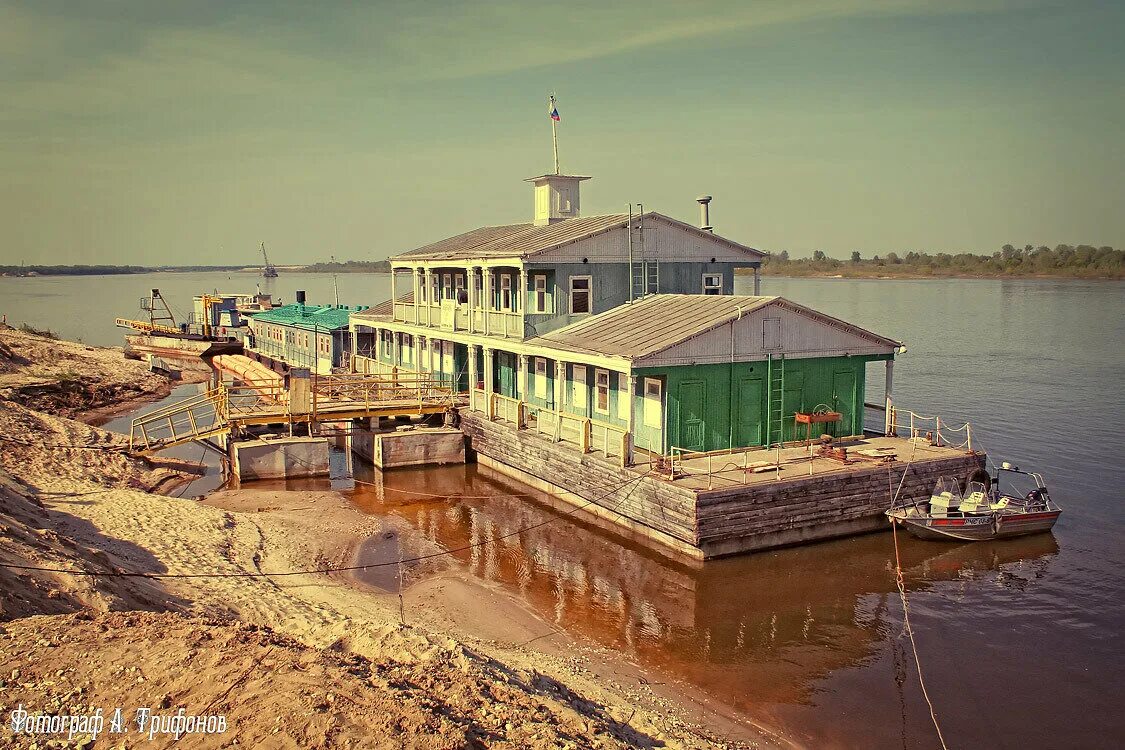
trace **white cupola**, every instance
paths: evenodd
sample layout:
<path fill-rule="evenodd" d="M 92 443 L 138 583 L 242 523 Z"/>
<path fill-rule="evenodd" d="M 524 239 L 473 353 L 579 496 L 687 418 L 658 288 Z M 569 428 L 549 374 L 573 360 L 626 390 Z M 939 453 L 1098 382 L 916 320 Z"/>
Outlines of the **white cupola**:
<path fill-rule="evenodd" d="M 534 185 L 534 226 L 542 226 L 580 216 L 580 181 L 591 179 L 587 176 L 551 174 L 526 179 Z"/>

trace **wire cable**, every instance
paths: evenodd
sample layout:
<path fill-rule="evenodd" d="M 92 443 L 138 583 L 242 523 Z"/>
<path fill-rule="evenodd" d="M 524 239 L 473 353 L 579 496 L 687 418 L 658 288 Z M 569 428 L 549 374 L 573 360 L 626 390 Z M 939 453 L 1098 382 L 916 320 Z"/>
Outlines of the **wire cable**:
<path fill-rule="evenodd" d="M 320 568 L 281 572 L 231 573 L 163 573 L 124 571 L 102 572 L 0 563 L 0 567 L 11 569 L 98 577 L 172 579 L 207 578 L 267 578 L 362 570 L 423 561 L 483 547 L 552 523 L 586 508 L 633 484 L 629 492 L 613 506 L 618 507 L 628 499 L 640 481 L 652 472 L 644 472 L 622 483 L 600 496 L 543 521 L 521 527 L 511 532 L 477 542 L 446 550 L 393 561 L 347 566 L 325 566 Z"/>
<path fill-rule="evenodd" d="M 127 450 L 125 446 L 100 445 L 58 444 L 35 443 L 4 435 L 0 435 L 0 440 L 22 445 L 29 447 L 82 450 L 100 450 L 110 452 L 124 453 Z"/>
<path fill-rule="evenodd" d="M 920 686 L 929 709 L 930 716 L 936 731 L 943 750 L 948 750 L 936 713 L 934 706 L 924 681 L 921 663 L 909 617 L 909 611 L 897 540 L 897 524 L 892 522 L 892 532 L 894 540 L 896 572 L 896 581 L 903 607 L 904 621 L 904 628 L 909 638 L 911 644 Z"/>

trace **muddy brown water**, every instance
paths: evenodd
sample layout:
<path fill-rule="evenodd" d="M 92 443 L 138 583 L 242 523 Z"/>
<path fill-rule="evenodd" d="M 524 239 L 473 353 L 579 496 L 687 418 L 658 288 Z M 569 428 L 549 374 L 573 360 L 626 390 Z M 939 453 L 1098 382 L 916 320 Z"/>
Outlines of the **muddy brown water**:
<path fill-rule="evenodd" d="M 905 341 L 909 350 L 895 365 L 897 403 L 950 421 L 973 420 L 975 441 L 996 458 L 1041 471 L 1064 512 L 1053 534 L 996 542 L 959 545 L 900 538 L 911 611 L 928 688 L 951 748 L 1118 747 L 1125 743 L 1125 714 L 1118 707 L 1125 657 L 1121 644 L 1125 583 L 1125 438 L 1125 283 L 1023 280 L 850 280 L 764 278 L 763 289 Z M 711 562 L 695 570 L 528 497 L 509 497 L 513 486 L 471 466 L 378 473 L 359 465 L 356 478 L 377 483 L 345 491 L 367 512 L 396 517 L 447 550 L 458 566 L 500 585 L 576 636 L 589 638 L 771 721 L 813 747 L 930 748 L 939 746 L 918 683 L 894 585 L 892 537 L 885 533 Z M 110 322 L 125 300 L 143 296 L 149 285 L 180 291 L 252 287 L 254 279 L 168 274 L 107 279 L 0 279 L 6 313 L 94 343 L 113 343 Z M 341 300 L 368 304 L 387 298 L 387 276 L 356 274 L 341 276 Z M 309 289 L 324 298 L 331 280 L 293 276 L 282 286 Z M 868 389 L 877 394 L 883 373 L 871 367 Z"/>

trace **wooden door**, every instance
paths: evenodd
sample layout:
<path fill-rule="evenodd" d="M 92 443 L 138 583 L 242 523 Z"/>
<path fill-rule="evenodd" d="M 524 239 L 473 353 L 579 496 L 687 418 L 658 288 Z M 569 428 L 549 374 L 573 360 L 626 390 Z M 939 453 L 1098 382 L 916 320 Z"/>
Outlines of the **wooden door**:
<path fill-rule="evenodd" d="M 739 382 L 737 414 L 737 440 L 739 446 L 764 445 L 764 384 L 762 378 L 744 378 Z"/>
<path fill-rule="evenodd" d="M 679 390 L 680 432 L 681 447 L 693 451 L 705 451 L 706 437 L 704 405 L 704 383 L 699 381 L 681 383 Z"/>
<path fill-rule="evenodd" d="M 841 414 L 841 420 L 835 424 L 835 436 L 840 437 L 854 435 L 856 381 L 854 371 L 839 371 L 834 374 L 833 381 L 833 408 Z"/>

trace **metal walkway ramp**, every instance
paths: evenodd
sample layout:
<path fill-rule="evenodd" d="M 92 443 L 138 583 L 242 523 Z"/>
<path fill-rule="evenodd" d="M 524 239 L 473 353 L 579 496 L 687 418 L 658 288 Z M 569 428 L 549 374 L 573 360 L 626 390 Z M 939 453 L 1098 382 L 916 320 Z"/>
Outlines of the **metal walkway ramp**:
<path fill-rule="evenodd" d="M 455 403 L 456 395 L 448 385 L 436 380 L 398 377 L 393 382 L 381 376 L 357 373 L 292 380 L 288 388 L 276 380 L 248 381 L 226 384 L 134 419 L 130 434 L 130 453 L 148 455 L 176 445 L 206 440 L 248 425 L 284 425 L 385 416 L 425 415 L 443 412 Z"/>

